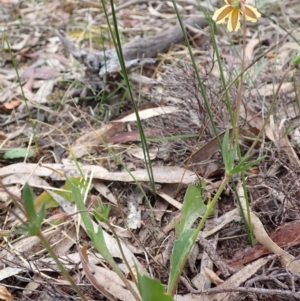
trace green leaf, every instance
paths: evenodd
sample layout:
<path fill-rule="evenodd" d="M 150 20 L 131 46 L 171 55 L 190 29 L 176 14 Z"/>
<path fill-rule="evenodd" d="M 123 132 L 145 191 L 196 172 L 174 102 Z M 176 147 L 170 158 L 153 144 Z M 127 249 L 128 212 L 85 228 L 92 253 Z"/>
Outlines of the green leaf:
<path fill-rule="evenodd" d="M 77 207 L 79 211 L 82 211 L 81 214 L 82 219 L 86 227 L 86 230 L 89 236 L 92 238 L 94 232 L 93 222 L 92 224 L 91 218 L 88 212 L 86 212 L 86 208 L 83 199 L 81 191 L 78 186 L 80 185 L 80 182 L 78 182 L 74 183 L 74 179 L 66 177 L 68 185 L 69 186 L 72 193 L 72 197 L 75 202 Z"/>
<path fill-rule="evenodd" d="M 29 186 L 27 182 L 24 186 L 22 195 L 23 195 L 24 208 L 25 207 L 28 222 L 31 222 L 36 219 L 37 215 L 34 204 L 34 195 L 32 190 L 30 186 Z"/>
<path fill-rule="evenodd" d="M 185 194 L 183 205 L 181 209 L 181 219 L 180 223 L 176 225 L 176 236 L 179 237 L 186 229 L 190 229 L 198 217 L 204 214 L 206 210 L 206 206 L 202 197 L 203 192 L 202 191 L 200 187 L 194 184 L 190 185 L 189 185 L 187 190 Z"/>
<path fill-rule="evenodd" d="M 40 208 L 41 204 L 44 203 L 46 204 L 46 208 L 54 208 L 58 207 L 58 204 L 50 194 L 46 191 L 45 191 L 40 194 L 40 195 L 36 197 L 35 202 L 34 201 L 36 209 Z M 52 188 L 52 191 L 66 200 L 72 203 L 74 202 L 74 200 L 73 195 L 71 191 L 70 184 L 67 180 L 63 186 L 59 189 Z M 70 179 L 75 186 L 80 186 L 81 184 L 80 185 L 81 178 L 70 178 Z"/>
<path fill-rule="evenodd" d="M 69 183 L 71 191 L 72 191 L 73 198 L 79 211 L 81 211 L 82 220 L 86 228 L 87 233 L 93 242 L 94 246 L 97 250 L 105 259 L 112 267 L 116 271 L 121 273 L 118 266 L 111 255 L 111 253 L 108 249 L 103 235 L 103 231 L 101 226 L 98 226 L 97 230 L 94 228 L 90 214 L 86 210 L 86 209 L 81 192 L 78 186 L 74 184 L 70 178 L 67 178 L 67 182 Z"/>
<path fill-rule="evenodd" d="M 150 276 L 144 275 L 143 275 L 137 271 L 138 281 L 138 288 L 143 301 L 173 301 L 173 299 L 170 295 L 165 293 L 164 290 L 163 286 L 160 281 L 149 277 Z"/>
<path fill-rule="evenodd" d="M 108 220 L 110 211 L 110 204 L 106 205 L 105 206 L 100 198 L 98 200 L 98 204 L 99 204 L 95 210 L 93 210 L 93 213 L 96 218 L 101 222 L 106 222 Z"/>
<path fill-rule="evenodd" d="M 33 236 L 38 234 L 41 228 L 41 225 L 46 215 L 46 208 L 45 203 L 42 204 L 40 212 L 37 214 L 34 204 L 34 195 L 32 190 L 30 186 L 29 186 L 27 182 L 24 186 L 23 191 L 23 199 L 27 220 L 27 224 L 23 225 L 23 230 L 27 231 L 29 235 Z"/>
<path fill-rule="evenodd" d="M 25 157 L 29 158 L 33 157 L 34 153 L 34 150 L 26 148 L 14 148 L 9 150 L 8 150 L 3 154 L 3 158 L 6 159 L 10 159 L 25 158 Z"/>
<path fill-rule="evenodd" d="M 300 51 L 294 51 L 292 55 L 292 63 L 291 63 L 293 67 L 295 67 L 299 65 L 300 63 Z"/>
<path fill-rule="evenodd" d="M 170 295 L 174 295 L 178 281 L 184 267 L 184 265 L 194 242 L 193 237 L 196 231 L 195 229 L 187 229 L 185 230 L 184 230 L 180 237 L 174 242 L 173 251 L 171 256 L 170 265 L 170 273 L 168 287 L 168 292 Z"/>
<path fill-rule="evenodd" d="M 43 203 L 41 207 L 41 209 L 39 213 L 35 219 L 32 222 L 28 223 L 27 227 L 27 231 L 29 235 L 34 236 L 38 234 L 40 232 L 42 223 L 46 215 L 46 207 L 44 203 Z"/>
<path fill-rule="evenodd" d="M 231 174 L 233 174 L 244 171 L 264 160 L 266 157 L 266 155 L 248 163 L 246 163 L 246 161 L 248 158 L 248 157 L 244 159 L 235 167 L 231 170 Z"/>

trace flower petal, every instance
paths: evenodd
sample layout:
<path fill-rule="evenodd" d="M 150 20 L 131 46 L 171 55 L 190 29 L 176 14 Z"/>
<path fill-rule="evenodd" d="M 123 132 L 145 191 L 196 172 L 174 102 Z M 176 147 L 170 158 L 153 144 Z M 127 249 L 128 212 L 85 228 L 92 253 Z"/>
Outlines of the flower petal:
<path fill-rule="evenodd" d="M 229 16 L 228 24 L 227 27 L 230 32 L 235 31 L 237 31 L 240 27 L 240 9 L 233 9 Z"/>
<path fill-rule="evenodd" d="M 222 23 L 231 12 L 233 8 L 231 6 L 227 5 L 224 6 L 216 11 L 215 12 L 212 19 L 218 24 Z"/>
<path fill-rule="evenodd" d="M 257 22 L 257 19 L 261 17 L 261 15 L 257 10 L 256 8 L 249 5 L 245 5 L 245 14 L 246 20 L 248 20 L 252 22 Z"/>

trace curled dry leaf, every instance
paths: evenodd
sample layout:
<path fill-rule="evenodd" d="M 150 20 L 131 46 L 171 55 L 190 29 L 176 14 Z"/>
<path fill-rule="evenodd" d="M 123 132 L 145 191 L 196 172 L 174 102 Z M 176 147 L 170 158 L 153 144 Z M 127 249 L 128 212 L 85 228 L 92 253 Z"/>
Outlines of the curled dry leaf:
<path fill-rule="evenodd" d="M 286 267 L 292 274 L 300 275 L 300 260 L 296 260 L 295 257 L 286 252 L 275 243 L 272 240 L 265 230 L 263 225 L 260 220 L 254 213 L 250 212 L 251 224 L 253 229 L 253 233 L 257 241 L 259 242 L 269 250 L 279 257 L 280 263 L 281 261 L 282 266 Z M 248 223 L 249 223 L 244 192 L 243 188 L 241 183 L 239 182 L 237 186 L 238 193 L 242 207 L 244 212 L 244 215 Z"/>
<path fill-rule="evenodd" d="M 269 261 L 273 258 L 275 257 L 273 256 L 268 256 L 270 257 L 261 258 L 248 265 L 244 267 L 239 271 L 233 275 L 224 282 L 219 285 L 218 288 L 222 289 L 223 288 L 233 288 L 238 287 L 242 284 L 253 275 L 262 267 Z M 236 293 L 219 293 L 221 294 L 217 294 L 213 295 L 213 300 L 216 301 L 226 301 L 233 300 Z"/>
<path fill-rule="evenodd" d="M 82 264 L 83 269 L 88 279 L 95 288 L 110 300 L 115 301 L 115 300 L 130 301 L 134 301 L 136 300 L 132 295 L 129 290 L 125 287 L 123 282 L 117 275 L 116 273 L 112 271 L 89 263 L 88 259 L 87 250 L 87 244 L 80 250 L 78 247 L 78 252 L 79 252 Z M 133 283 L 128 281 L 137 295 L 138 293 L 137 288 Z"/>
<path fill-rule="evenodd" d="M 4 103 L 3 106 L 6 110 L 11 110 L 17 107 L 21 104 L 21 100 L 19 98 L 15 98 L 11 100 L 12 101 L 6 102 Z M 1 111 L 1 107 L 0 109 Z"/>
<path fill-rule="evenodd" d="M 14 300 L 14 298 L 7 289 L 7 288 L 1 285 L 0 286 L 0 298 L 1 300 L 10 301 Z"/>
<path fill-rule="evenodd" d="M 124 127 L 123 123 L 119 124 L 115 123 L 108 123 L 103 126 L 99 129 L 95 130 L 90 130 L 85 134 L 84 134 L 75 141 L 71 147 L 74 155 L 77 157 L 75 158 L 80 158 L 85 155 L 90 155 L 95 149 L 96 148 L 104 142 L 106 142 L 107 143 L 110 138 L 115 135 Z"/>
<path fill-rule="evenodd" d="M 109 293 L 105 287 L 98 281 L 94 274 L 96 273 L 90 268 L 87 253 L 87 245 L 84 245 L 81 250 L 78 246 L 78 251 L 80 255 L 82 266 L 85 274 L 88 279 L 95 288 L 102 294 L 109 299 L 109 300 L 114 301 L 116 300 L 113 295 Z"/>
<path fill-rule="evenodd" d="M 299 243 L 300 241 L 300 232 L 299 234 L 300 221 L 293 222 L 284 224 L 270 234 L 270 237 L 275 243 L 281 247 L 290 247 Z M 229 263 L 232 266 L 240 266 L 247 263 L 252 261 L 262 256 L 271 253 L 268 249 L 262 245 L 258 245 L 253 248 L 248 248 L 245 250 L 239 251 L 235 254 L 233 258 Z"/>
<path fill-rule="evenodd" d="M 220 283 L 224 283 L 224 281 L 216 275 L 216 273 L 212 270 L 205 267 L 204 268 L 205 274 L 208 279 L 213 283 L 217 285 L 222 284 Z"/>

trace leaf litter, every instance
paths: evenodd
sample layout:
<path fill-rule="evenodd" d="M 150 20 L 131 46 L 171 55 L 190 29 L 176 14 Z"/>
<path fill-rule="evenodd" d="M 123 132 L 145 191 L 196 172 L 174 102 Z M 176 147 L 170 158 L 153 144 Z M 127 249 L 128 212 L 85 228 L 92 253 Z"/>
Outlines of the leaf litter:
<path fill-rule="evenodd" d="M 117 74 L 109 75 L 105 87 L 97 75 L 88 73 L 83 63 L 78 63 L 63 47 L 55 31 L 64 29 L 66 36 L 78 48 L 92 53 L 112 49 L 112 43 L 104 20 L 102 7 L 92 1 L 43 2 L 0 1 L 0 25 L 5 31 L 0 70 L 0 100 L 1 150 L 25 148 L 36 151 L 34 158 L 0 159 L 0 180 L 17 197 L 25 182 L 29 182 L 37 197 L 47 191 L 58 204 L 47 211 L 48 222 L 43 225 L 43 231 L 75 279 L 77 268 L 87 278 L 80 278 L 83 291 L 92 299 L 99 299 L 98 285 L 89 271 L 94 270 L 104 286 L 102 293 L 127 301 L 122 285 L 114 290 L 106 286 L 105 278 L 116 279 L 116 275 L 107 267 L 98 267 L 100 255 L 89 247 L 87 266 L 78 266 L 73 256 L 82 257 L 82 251 L 75 249 L 74 220 L 71 216 L 76 210 L 73 204 L 63 197 L 52 192 L 51 187 L 64 189 L 65 175 L 79 177 L 79 173 L 75 164 L 65 158 L 72 158 L 71 153 L 77 158 L 84 173 L 93 173 L 91 204 L 95 196 L 116 206 L 110 217 L 127 252 L 127 260 L 134 260 L 140 267 L 165 283 L 168 276 L 168 245 L 172 247 L 172 238 L 166 245 L 165 240 L 174 227 L 174 220 L 179 220 L 182 201 L 188 185 L 203 177 L 206 182 L 206 193 L 214 193 L 218 187 L 224 166 L 211 127 L 205 127 L 208 117 L 199 89 L 186 46 L 178 41 L 167 52 L 158 54 L 158 63 L 141 66 L 133 61 L 129 73 L 139 97 L 139 107 L 150 150 L 158 196 L 157 201 L 151 193 L 146 165 L 140 153 L 140 140 L 134 114 L 123 83 Z M 299 249 L 298 226 L 300 201 L 299 170 L 299 70 L 295 69 L 282 85 L 271 123 L 267 124 L 263 137 L 250 155 L 255 158 L 261 153 L 268 156 L 258 167 L 257 173 L 248 171 L 247 184 L 253 218 L 264 238 L 256 237 L 258 242 L 254 248 L 250 249 L 242 219 L 235 205 L 230 187 L 223 194 L 214 215 L 201 234 L 212 244 L 214 250 L 211 254 L 201 246 L 197 247 L 184 274 L 197 288 L 209 292 L 203 296 L 182 280 L 175 300 L 256 300 L 264 295 L 271 300 L 298 300 L 299 290 L 298 266 Z M 62 289 L 60 274 L 38 240 L 20 235 L 15 229 L 20 222 L 13 216 L 14 208 L 7 193 L 1 190 L 0 208 L 1 212 L 0 229 L 11 234 L 1 240 L 0 274 L 5 300 L 20 300 L 46 296 L 52 300 L 70 300 L 71 289 Z M 248 122 L 240 125 L 242 151 L 246 153 L 250 143 L 262 126 L 266 112 L 285 68 L 290 61 L 293 49 L 299 49 L 299 45 L 281 29 L 264 18 L 258 28 L 250 26 L 247 38 L 246 57 L 252 65 L 245 77 L 244 104 L 241 117 Z M 176 18 L 170 2 L 116 1 L 116 10 L 121 32 L 129 42 L 139 35 L 150 36 L 162 33 L 176 26 Z M 193 28 L 190 36 L 197 65 L 209 97 L 209 104 L 214 110 L 214 118 L 220 135 L 231 125 L 224 102 L 218 102 L 223 89 L 207 29 Z M 230 83 L 240 62 L 233 47 L 229 47 L 228 39 L 221 31 L 218 35 L 226 78 Z M 119 162 L 125 162 L 134 176 L 143 186 L 153 205 L 151 210 L 143 198 L 136 196 L 136 187 L 133 179 Z M 178 1 L 182 15 L 188 18 L 193 10 L 201 13 L 195 1 Z M 110 249 L 125 272 L 116 242 L 106 227 L 104 232 Z M 30 111 L 29 116 L 7 46 L 7 40 L 17 65 Z M 232 276 L 225 275 L 213 259 L 214 251 L 221 261 L 237 269 Z M 286 13 L 296 25 L 298 18 L 295 0 L 286 5 Z M 281 24 L 285 24 L 282 8 L 273 2 L 272 10 L 278 14 Z M 51 217 L 65 216 L 62 225 L 53 226 Z M 80 238 L 82 245 L 90 243 L 82 227 Z M 38 283 L 34 292 L 25 288 L 27 282 Z M 228 92 L 232 100 L 237 96 L 234 85 Z M 36 133 L 32 131 L 29 118 L 35 119 Z M 157 223 L 155 227 L 150 219 L 152 209 Z M 166 257 L 163 267 L 158 259 L 162 254 Z M 118 207 L 122 210 L 128 220 L 124 221 Z M 18 283 L 22 283 L 22 288 L 10 289 Z M 265 246 L 268 236 L 274 242 Z M 297 27 L 292 34 L 300 36 Z M 34 133 L 38 143 L 31 142 Z M 255 61 L 264 52 L 263 59 Z M 295 277 L 291 284 L 290 275 Z M 114 64 L 111 70 L 117 70 Z"/>

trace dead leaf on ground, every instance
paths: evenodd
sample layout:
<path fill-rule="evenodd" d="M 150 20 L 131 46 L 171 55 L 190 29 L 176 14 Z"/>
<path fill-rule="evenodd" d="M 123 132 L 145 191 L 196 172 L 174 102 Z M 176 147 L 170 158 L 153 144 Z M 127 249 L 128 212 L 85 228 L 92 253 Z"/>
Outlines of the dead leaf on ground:
<path fill-rule="evenodd" d="M 7 268 L 2 268 L 0 271 L 0 281 L 2 281 L 3 280 L 11 277 L 24 272 L 25 270 L 24 268 L 20 268 L 6 267 Z"/>
<path fill-rule="evenodd" d="M 74 163 L 65 161 L 67 164 L 43 164 L 41 167 L 36 164 L 26 163 L 19 163 L 13 164 L 0 168 L 0 177 L 2 177 L 13 174 L 17 174 L 26 176 L 33 175 L 40 177 L 50 177 L 55 180 L 65 180 L 63 175 L 65 174 L 72 177 L 81 177 L 81 173 L 79 172 L 77 167 Z M 93 174 L 93 178 L 98 179 L 114 181 L 132 182 L 134 181 L 133 176 L 137 181 L 144 182 L 149 182 L 148 170 L 144 169 L 132 171 L 130 176 L 127 171 L 121 172 L 110 172 L 106 169 L 100 166 L 94 165 L 80 165 L 83 174 Z M 161 166 L 155 167 L 152 168 L 155 182 L 160 183 L 177 183 L 190 184 L 199 179 L 194 172 L 181 167 L 171 166 Z"/>
<path fill-rule="evenodd" d="M 279 84 L 266 84 L 268 85 L 264 85 L 262 88 L 258 89 L 255 87 L 250 93 L 251 96 L 257 96 L 259 97 L 263 95 L 264 97 L 273 95 L 277 88 L 278 88 Z M 280 92 L 286 94 L 290 93 L 294 91 L 294 83 L 292 82 L 286 82 L 282 84 Z"/>
<path fill-rule="evenodd" d="M 293 274 L 300 275 L 300 260 L 296 260 L 294 256 L 285 251 L 274 242 L 267 233 L 262 223 L 258 217 L 254 213 L 250 212 L 251 225 L 253 230 L 253 234 L 257 241 L 266 247 L 271 252 L 277 255 L 283 267 L 285 267 Z M 244 190 L 240 181 L 237 185 L 237 190 L 241 204 L 242 209 L 244 212 L 244 216 L 249 224 L 247 208 L 244 194 Z"/>
<path fill-rule="evenodd" d="M 299 231 L 300 225 L 300 221 L 294 221 L 296 222 L 286 223 L 282 225 L 277 229 L 270 234 L 270 238 L 279 246 L 283 248 L 286 247 L 290 247 L 299 243 L 300 241 L 300 235 Z M 270 251 L 265 247 L 261 245 L 258 245 L 253 248 L 249 248 L 245 250 L 238 251 L 230 262 L 227 263 L 232 266 L 238 266 L 246 264 L 262 256 L 270 253 Z"/>
<path fill-rule="evenodd" d="M 258 39 L 251 39 L 248 43 L 245 48 L 245 60 L 247 61 L 251 61 L 252 59 L 253 53 L 255 46 L 257 46 L 259 44 L 260 40 Z"/>
<path fill-rule="evenodd" d="M 138 130 L 134 130 L 130 132 L 124 132 L 116 135 L 108 139 L 107 143 L 123 143 L 139 141 L 141 140 L 139 131 Z M 158 134 L 162 131 L 159 129 L 151 128 L 148 128 L 144 129 L 144 134 L 146 138 L 153 138 L 158 136 Z"/>
<path fill-rule="evenodd" d="M 87 277 L 93 286 L 110 300 L 134 301 L 136 300 L 125 285 L 124 283 L 118 276 L 115 272 L 108 269 L 97 266 L 89 263 L 87 253 L 87 246 L 85 246 L 80 250 L 78 250 L 80 255 L 83 269 Z M 138 291 L 135 284 L 127 279 L 129 285 L 130 285 L 137 295 L 139 295 Z"/>
<path fill-rule="evenodd" d="M 156 107 L 143 110 L 139 111 L 139 116 L 140 120 L 142 120 L 158 116 L 162 115 L 175 113 L 180 111 L 179 107 L 163 106 L 161 107 Z M 135 113 L 132 113 L 118 120 L 111 121 L 115 123 L 124 122 L 132 122 L 137 121 L 137 118 Z"/>
<path fill-rule="evenodd" d="M 275 256 L 271 256 L 263 258 L 257 260 L 250 264 L 249 264 L 233 275 L 224 282 L 219 285 L 218 288 L 220 289 L 225 288 L 229 288 L 240 287 L 243 283 L 257 272 L 261 267 L 265 266 L 266 263 L 271 260 Z M 221 294 L 216 294 L 212 296 L 212 299 L 218 301 L 228 301 L 233 299 L 235 294 L 237 293 L 219 293 Z"/>
<path fill-rule="evenodd" d="M 47 80 L 53 78 L 56 74 L 56 73 L 53 69 L 48 67 L 43 66 L 41 67 L 34 68 L 30 67 L 26 68 L 22 73 L 21 76 L 23 79 L 28 80 L 31 78 L 36 79 L 40 79 Z"/>
<path fill-rule="evenodd" d="M 204 271 L 207 278 L 213 283 L 217 285 L 221 285 L 219 284 L 224 283 L 224 280 L 223 280 L 217 276 L 215 272 L 213 270 L 206 268 L 204 268 Z"/>
<path fill-rule="evenodd" d="M 112 123 L 112 122 L 102 126 L 100 129 L 94 130 L 90 129 L 86 134 L 84 134 L 80 137 L 73 143 L 71 147 L 72 151 L 76 158 L 80 158 L 84 156 L 85 155 L 89 155 L 94 152 L 96 148 L 103 144 L 101 143 L 103 142 L 108 143 L 109 139 L 114 136 L 124 127 L 124 123 Z"/>
<path fill-rule="evenodd" d="M 3 105 L 0 106 L 0 110 L 1 110 L 1 106 L 2 106 L 7 110 L 11 110 L 17 107 L 21 104 L 21 100 L 19 98 L 15 98 L 13 99 L 8 102 L 4 102 Z"/>
<path fill-rule="evenodd" d="M 10 301 L 14 300 L 14 298 L 7 289 L 7 288 L 1 285 L 0 286 L 0 298 L 1 300 Z"/>

